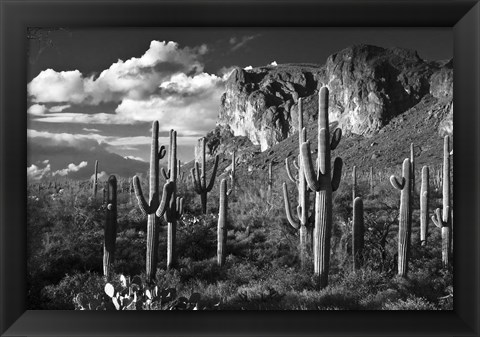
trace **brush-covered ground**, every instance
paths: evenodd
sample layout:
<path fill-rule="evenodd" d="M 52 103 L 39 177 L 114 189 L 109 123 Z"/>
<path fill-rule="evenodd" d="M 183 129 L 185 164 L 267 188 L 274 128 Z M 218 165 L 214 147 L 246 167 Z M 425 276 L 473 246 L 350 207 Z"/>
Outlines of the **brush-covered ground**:
<path fill-rule="evenodd" d="M 177 226 L 177 268 L 166 270 L 166 225 L 162 225 L 159 246 L 159 266 L 156 276 L 156 283 L 160 289 L 175 288 L 177 295 L 189 297 L 193 293 L 201 294 L 200 309 L 351 310 L 448 310 L 453 308 L 452 268 L 442 269 L 440 231 L 430 222 L 427 246 L 419 245 L 419 211 L 418 188 L 414 202 L 411 254 L 408 278 L 396 278 L 399 192 L 389 185 L 387 173 L 376 172 L 375 188 L 372 195 L 366 176 L 360 175 L 357 194 L 364 198 L 365 228 L 365 264 L 360 270 L 352 273 L 351 236 L 351 219 L 352 213 L 351 186 L 347 178 L 343 180 L 338 191 L 334 192 L 334 218 L 329 286 L 319 291 L 313 273 L 313 265 L 301 270 L 298 255 L 298 233 L 288 222 L 285 215 L 282 187 L 283 179 L 274 179 L 271 194 L 268 193 L 266 171 L 244 172 L 237 177 L 238 186 L 229 198 L 227 256 L 225 267 L 219 268 L 216 263 L 218 204 L 218 178 L 212 191 L 208 196 L 208 215 L 201 215 L 199 196 L 194 193 L 190 181 L 186 178 L 178 184 L 178 195 L 185 197 L 185 212 Z M 47 182 L 29 184 L 28 190 L 28 309 L 78 309 L 77 294 L 104 299 L 105 282 L 102 275 L 104 208 L 101 188 L 93 201 L 91 183 L 67 180 L 57 183 L 56 189 Z M 137 275 L 144 280 L 146 245 L 146 218 L 141 214 L 134 196 L 129 193 L 129 180 L 119 179 L 118 199 L 118 228 L 113 283 L 118 283 L 121 274 L 132 277 Z M 437 207 L 441 207 L 441 192 L 431 184 L 430 214 Z M 288 183 L 292 206 L 296 208 L 296 189 L 293 183 Z M 147 179 L 141 179 L 146 192 Z"/>

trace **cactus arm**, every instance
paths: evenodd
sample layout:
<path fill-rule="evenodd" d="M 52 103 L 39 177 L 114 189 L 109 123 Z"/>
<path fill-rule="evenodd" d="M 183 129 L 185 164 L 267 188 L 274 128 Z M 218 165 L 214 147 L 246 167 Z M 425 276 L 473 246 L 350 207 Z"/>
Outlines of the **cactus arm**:
<path fill-rule="evenodd" d="M 182 214 L 183 214 L 184 210 L 184 198 L 182 197 L 178 197 L 177 200 L 177 215 L 179 219 Z"/>
<path fill-rule="evenodd" d="M 295 159 L 294 158 L 293 163 L 294 167 L 298 170 L 300 169 L 299 165 Z"/>
<path fill-rule="evenodd" d="M 175 188 L 175 183 L 173 182 L 168 182 L 164 185 L 163 189 L 162 198 L 159 206 L 156 211 L 156 215 L 157 217 L 161 217 L 167 210 L 167 205 L 169 205 L 171 197 Z"/>
<path fill-rule="evenodd" d="M 293 176 L 293 175 L 290 168 L 288 157 L 286 158 L 285 159 L 285 163 L 287 174 L 289 178 L 293 183 L 297 183 L 298 182 L 298 178 Z"/>
<path fill-rule="evenodd" d="M 320 190 L 320 185 L 318 180 L 316 177 L 314 170 L 314 165 L 312 160 L 312 156 L 310 150 L 310 142 L 308 141 L 303 143 L 301 147 L 301 155 L 305 178 L 310 189 L 314 191 Z"/>
<path fill-rule="evenodd" d="M 302 206 L 299 204 L 296 209 L 297 209 L 297 216 L 299 220 L 302 218 Z"/>
<path fill-rule="evenodd" d="M 432 215 L 432 220 L 434 223 L 436 227 L 441 228 L 443 227 L 442 212 L 438 207 L 435 211 L 435 216 Z"/>
<path fill-rule="evenodd" d="M 161 169 L 161 172 L 163 176 L 166 179 L 164 180 L 169 180 L 170 178 L 170 169 L 168 170 L 168 174 L 165 170 L 163 166 Z"/>
<path fill-rule="evenodd" d="M 402 177 L 401 182 L 401 184 L 398 180 L 393 174 L 390 178 L 391 185 L 395 188 L 399 190 L 402 190 L 404 188 L 405 184 L 405 179 L 406 178 Z"/>
<path fill-rule="evenodd" d="M 159 148 L 158 156 L 159 160 L 165 157 L 166 151 L 166 149 L 164 145 L 161 145 L 160 150 Z"/>
<path fill-rule="evenodd" d="M 217 155 L 216 154 L 215 161 L 212 174 L 210 180 L 209 184 L 206 189 L 207 192 L 210 192 L 212 189 L 214 185 L 219 161 L 219 156 Z"/>
<path fill-rule="evenodd" d="M 333 172 L 331 185 L 332 187 L 332 191 L 336 191 L 338 189 L 341 179 L 342 170 L 343 162 L 341 158 L 337 157 L 334 162 L 334 167 Z"/>
<path fill-rule="evenodd" d="M 339 128 L 337 128 L 333 133 L 330 145 L 330 149 L 333 150 L 335 150 L 340 142 L 342 135 L 342 130 Z"/>
<path fill-rule="evenodd" d="M 134 188 L 139 207 L 144 215 L 147 215 L 151 213 L 150 207 L 146 200 L 145 199 L 142 190 L 139 178 L 136 176 L 134 176 L 133 179 Z"/>
<path fill-rule="evenodd" d="M 291 213 L 290 203 L 289 199 L 288 190 L 286 184 L 287 183 L 283 183 L 283 187 L 284 201 L 285 209 L 287 217 L 287 219 L 292 227 L 299 230 L 300 226 L 299 222 L 294 219 Z"/>

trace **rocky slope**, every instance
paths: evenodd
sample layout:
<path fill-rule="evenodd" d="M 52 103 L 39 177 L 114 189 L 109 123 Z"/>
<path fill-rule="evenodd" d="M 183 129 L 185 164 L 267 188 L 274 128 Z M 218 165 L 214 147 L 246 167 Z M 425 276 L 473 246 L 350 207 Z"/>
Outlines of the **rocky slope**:
<path fill-rule="evenodd" d="M 293 135 L 297 130 L 298 99 L 302 96 L 306 125 L 316 120 L 317 93 L 320 86 L 327 85 L 330 90 L 330 121 L 338 123 L 344 133 L 369 137 L 376 135 L 394 118 L 419 104 L 427 95 L 432 96 L 431 105 L 418 110 L 417 114 L 427 114 L 435 104 L 435 117 L 441 120 L 438 131 L 442 133 L 452 133 L 453 91 L 453 62 L 428 62 L 421 59 L 415 51 L 397 48 L 384 48 L 367 45 L 357 45 L 345 49 L 328 57 L 325 65 L 301 64 L 288 64 L 255 68 L 248 70 L 236 68 L 227 81 L 226 91 L 222 97 L 222 105 L 218 122 L 219 126 L 231 131 L 235 136 L 244 136 L 263 151 Z"/>

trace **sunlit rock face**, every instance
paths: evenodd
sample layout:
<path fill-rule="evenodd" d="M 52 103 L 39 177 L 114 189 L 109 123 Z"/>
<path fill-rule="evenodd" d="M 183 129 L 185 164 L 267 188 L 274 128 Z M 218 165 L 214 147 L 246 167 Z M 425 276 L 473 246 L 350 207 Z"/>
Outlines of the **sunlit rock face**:
<path fill-rule="evenodd" d="M 219 125 L 228 125 L 235 136 L 245 136 L 263 151 L 285 139 L 298 131 L 298 98 L 303 98 L 304 124 L 316 122 L 318 100 L 317 95 L 319 87 L 326 85 L 330 89 L 329 106 L 329 122 L 337 122 L 345 134 L 351 133 L 369 136 L 375 134 L 393 118 L 416 105 L 426 95 L 432 95 L 438 100 L 451 100 L 453 84 L 453 71 L 450 62 L 444 64 L 422 60 L 415 51 L 397 48 L 384 48 L 367 45 L 357 45 L 345 49 L 328 57 L 324 65 L 308 64 L 287 64 L 273 65 L 245 70 L 238 68 L 233 71 L 226 84 L 226 90 L 222 98 Z M 451 103 L 448 109 L 453 109 Z"/>
<path fill-rule="evenodd" d="M 441 105 L 441 110 L 439 114 L 442 118 L 440 122 L 438 131 L 441 136 L 453 134 L 453 60 L 450 60 L 432 75 L 430 79 L 430 94 L 438 99 L 438 104 Z"/>

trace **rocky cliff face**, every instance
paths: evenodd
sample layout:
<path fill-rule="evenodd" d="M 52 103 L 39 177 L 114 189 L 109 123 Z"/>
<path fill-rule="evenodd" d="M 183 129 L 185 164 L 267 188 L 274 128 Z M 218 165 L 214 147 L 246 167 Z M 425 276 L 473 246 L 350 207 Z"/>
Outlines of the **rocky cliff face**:
<path fill-rule="evenodd" d="M 303 96 L 305 119 L 305 123 L 315 122 L 318 88 L 326 84 L 330 90 L 329 116 L 331 122 L 337 121 L 344 132 L 361 135 L 369 137 L 377 133 L 393 118 L 413 107 L 427 95 L 432 95 L 441 106 L 438 116 L 443 119 L 439 132 L 448 132 L 451 127 L 453 75 L 452 61 L 445 64 L 424 61 L 413 51 L 396 48 L 387 49 L 366 45 L 358 45 L 343 50 L 329 57 L 324 65 L 300 64 L 288 64 L 255 68 L 250 70 L 238 68 L 234 70 L 227 82 L 219 118 L 219 125 L 228 125 L 234 135 L 245 136 L 254 144 L 260 145 L 262 151 L 285 139 L 297 131 L 298 98 Z"/>

